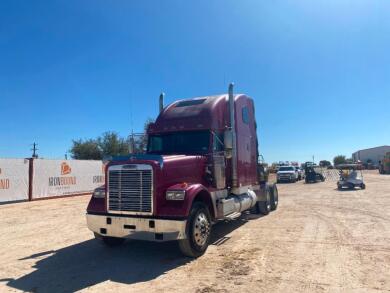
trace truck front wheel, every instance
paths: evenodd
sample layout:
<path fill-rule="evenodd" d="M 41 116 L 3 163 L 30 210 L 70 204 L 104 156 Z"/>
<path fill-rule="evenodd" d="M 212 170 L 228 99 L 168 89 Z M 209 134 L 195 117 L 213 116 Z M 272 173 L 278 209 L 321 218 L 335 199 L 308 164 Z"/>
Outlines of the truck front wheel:
<path fill-rule="evenodd" d="M 118 246 L 124 243 L 125 239 L 123 238 L 111 237 L 105 236 L 99 235 L 101 234 L 94 233 L 95 238 L 100 240 L 106 245 L 111 247 Z"/>
<path fill-rule="evenodd" d="M 210 237 L 211 233 L 211 217 L 207 206 L 199 202 L 195 202 L 192 206 L 187 224 L 186 233 L 186 239 L 179 240 L 179 247 L 182 253 L 187 256 L 195 258 L 200 256 L 204 254 L 209 244 Z"/>

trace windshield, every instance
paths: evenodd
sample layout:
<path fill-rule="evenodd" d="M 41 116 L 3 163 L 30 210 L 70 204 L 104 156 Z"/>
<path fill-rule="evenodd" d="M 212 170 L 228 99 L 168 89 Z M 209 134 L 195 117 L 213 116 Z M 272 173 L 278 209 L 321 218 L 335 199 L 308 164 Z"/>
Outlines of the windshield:
<path fill-rule="evenodd" d="M 160 134 L 150 135 L 148 143 L 148 148 L 147 152 L 154 154 L 204 154 L 208 153 L 209 149 L 210 139 L 210 131 L 189 131 L 187 132 L 180 132 Z"/>
<path fill-rule="evenodd" d="M 293 171 L 296 169 L 293 167 L 281 167 L 280 166 L 279 171 Z"/>

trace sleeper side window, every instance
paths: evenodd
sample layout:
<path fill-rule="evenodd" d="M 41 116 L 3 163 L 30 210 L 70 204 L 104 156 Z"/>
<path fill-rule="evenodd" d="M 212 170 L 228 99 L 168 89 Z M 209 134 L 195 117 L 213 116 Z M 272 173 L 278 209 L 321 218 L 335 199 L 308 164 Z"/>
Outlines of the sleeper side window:
<path fill-rule="evenodd" d="M 248 107 L 246 106 L 242 108 L 242 119 L 245 124 L 249 124 L 249 114 Z"/>

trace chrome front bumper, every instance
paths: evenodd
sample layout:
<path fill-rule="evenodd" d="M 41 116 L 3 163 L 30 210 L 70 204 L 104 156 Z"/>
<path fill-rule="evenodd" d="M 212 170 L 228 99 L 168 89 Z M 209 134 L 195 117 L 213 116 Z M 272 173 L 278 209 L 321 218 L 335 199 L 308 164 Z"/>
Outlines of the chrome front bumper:
<path fill-rule="evenodd" d="M 100 215 L 86 214 L 88 228 L 92 231 L 100 235 L 105 236 L 153 241 L 165 241 L 185 239 L 186 235 L 185 231 L 186 227 L 186 220 L 176 220 L 154 219 L 130 217 L 122 217 L 107 215 Z"/>

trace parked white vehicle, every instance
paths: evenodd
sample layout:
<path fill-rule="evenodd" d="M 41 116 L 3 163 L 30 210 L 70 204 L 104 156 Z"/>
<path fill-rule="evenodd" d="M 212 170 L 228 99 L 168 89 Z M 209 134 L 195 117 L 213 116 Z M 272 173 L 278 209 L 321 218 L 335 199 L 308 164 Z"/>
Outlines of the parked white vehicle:
<path fill-rule="evenodd" d="M 298 173 L 298 180 L 300 180 L 304 179 L 304 174 L 305 174 L 303 169 L 297 166 L 295 167 Z"/>
<path fill-rule="evenodd" d="M 295 166 L 282 166 L 278 169 L 280 170 L 277 173 L 277 183 L 284 182 L 296 182 L 298 179 L 298 172 Z"/>

